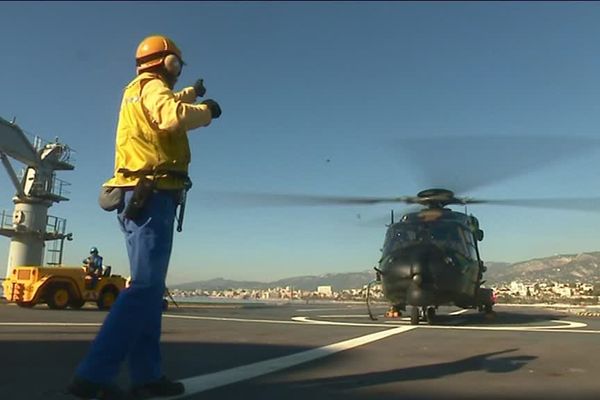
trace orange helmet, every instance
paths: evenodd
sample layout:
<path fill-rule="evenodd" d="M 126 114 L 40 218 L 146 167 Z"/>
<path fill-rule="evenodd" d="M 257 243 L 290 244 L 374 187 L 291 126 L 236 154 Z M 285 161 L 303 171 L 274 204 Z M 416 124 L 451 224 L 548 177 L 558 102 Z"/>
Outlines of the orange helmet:
<path fill-rule="evenodd" d="M 161 64 L 166 56 L 170 54 L 176 55 L 183 65 L 182 55 L 181 51 L 171 39 L 165 36 L 157 35 L 147 37 L 139 44 L 136 53 L 136 58 L 137 72 L 139 73 L 144 70 Z"/>

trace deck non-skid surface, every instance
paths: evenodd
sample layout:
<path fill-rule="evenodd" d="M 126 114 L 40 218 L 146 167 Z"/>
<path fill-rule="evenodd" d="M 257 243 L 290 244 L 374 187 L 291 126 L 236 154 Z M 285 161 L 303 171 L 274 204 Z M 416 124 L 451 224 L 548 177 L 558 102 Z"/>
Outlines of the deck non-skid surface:
<path fill-rule="evenodd" d="M 497 307 L 496 318 L 489 319 L 474 311 L 465 312 L 454 308 L 440 308 L 435 324 L 411 325 L 407 317 L 383 319 L 384 308 L 378 308 L 378 321 L 369 320 L 363 305 L 339 303 L 253 307 L 192 307 L 172 308 L 163 315 L 163 348 L 164 370 L 169 377 L 183 380 L 187 387 L 186 399 L 372 399 L 575 399 L 590 400 L 600 398 L 600 319 L 574 315 L 554 310 L 529 307 Z M 0 398 L 13 400 L 70 399 L 63 392 L 78 362 L 84 355 L 106 313 L 91 309 L 56 311 L 40 306 L 33 309 L 22 309 L 10 304 L 0 304 L 0 351 L 3 367 L 0 376 Z M 118 381 L 125 388 L 128 383 L 125 368 Z"/>

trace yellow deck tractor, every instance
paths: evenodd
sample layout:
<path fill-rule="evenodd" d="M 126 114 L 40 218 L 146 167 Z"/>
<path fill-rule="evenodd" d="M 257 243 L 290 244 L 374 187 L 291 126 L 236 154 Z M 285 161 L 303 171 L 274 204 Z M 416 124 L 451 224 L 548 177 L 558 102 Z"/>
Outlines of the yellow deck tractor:
<path fill-rule="evenodd" d="M 94 302 L 100 310 L 105 310 L 110 308 L 119 294 L 125 287 L 126 279 L 118 275 L 111 275 L 111 270 L 108 266 L 101 276 L 93 277 L 85 267 L 53 267 L 23 266 L 13 268 L 10 275 L 3 281 L 4 296 L 7 301 L 15 303 L 22 307 L 30 308 L 37 304 L 46 303 L 50 309 L 64 309 L 68 307 L 79 310 L 86 302 Z"/>

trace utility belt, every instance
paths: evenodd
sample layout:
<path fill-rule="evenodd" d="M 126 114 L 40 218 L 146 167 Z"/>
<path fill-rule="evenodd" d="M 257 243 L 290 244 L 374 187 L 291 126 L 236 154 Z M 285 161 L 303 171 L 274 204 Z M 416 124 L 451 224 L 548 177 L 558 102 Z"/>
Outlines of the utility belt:
<path fill-rule="evenodd" d="M 177 231 L 181 233 L 184 217 L 187 192 L 193 185 L 187 173 L 177 171 L 159 170 L 141 170 L 133 171 L 122 168 L 116 171 L 126 177 L 138 177 L 138 182 L 132 189 L 125 187 L 102 187 L 99 199 L 99 203 L 102 208 L 107 211 L 112 211 L 119 208 L 124 207 L 123 215 L 125 218 L 133 220 L 139 217 L 152 193 L 157 192 L 156 183 L 158 178 L 165 177 L 179 178 L 184 180 L 184 188 L 177 190 L 167 190 L 174 195 L 179 208 L 177 216 Z M 124 195 L 127 190 L 132 190 L 133 193 L 128 203 L 124 205 Z"/>

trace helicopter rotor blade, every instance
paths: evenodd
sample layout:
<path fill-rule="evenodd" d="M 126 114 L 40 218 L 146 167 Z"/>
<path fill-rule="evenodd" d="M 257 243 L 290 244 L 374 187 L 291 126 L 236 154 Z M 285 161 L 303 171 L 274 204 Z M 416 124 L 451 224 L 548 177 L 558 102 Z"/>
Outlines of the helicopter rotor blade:
<path fill-rule="evenodd" d="M 293 194 L 267 193 L 254 193 L 214 192 L 210 193 L 204 192 L 205 198 L 211 198 L 216 201 L 219 205 L 248 206 L 295 206 L 360 205 L 368 205 L 388 203 L 402 203 L 413 204 L 419 199 L 414 196 L 386 197 L 339 196 L 315 195 Z"/>
<path fill-rule="evenodd" d="M 591 197 L 587 198 L 548 198 L 512 199 L 490 199 L 488 200 L 482 199 L 462 198 L 463 204 L 487 204 L 505 206 L 511 206 L 548 209 L 567 210 L 594 212 L 600 212 L 600 197 Z"/>
<path fill-rule="evenodd" d="M 577 156 L 600 147 L 600 141 L 594 138 L 573 136 L 567 137 L 552 136 L 548 137 L 520 136 L 459 136 L 455 137 L 435 137 L 394 139 L 395 148 L 399 148 L 421 182 L 421 187 L 443 187 L 458 193 L 465 193 L 477 188 L 524 174 L 573 156 Z"/>
<path fill-rule="evenodd" d="M 297 206 L 301 207 L 312 206 L 352 206 L 402 203 L 417 206 L 422 199 L 416 196 L 382 197 L 340 196 L 264 193 L 203 192 L 204 199 L 212 200 L 220 206 L 251 207 L 284 207 Z M 537 208 L 570 210 L 600 212 L 600 197 L 580 198 L 534 198 L 512 199 L 480 199 L 468 197 L 455 197 L 459 204 L 480 204 Z M 386 217 L 386 221 L 390 219 Z"/>
<path fill-rule="evenodd" d="M 579 155 L 600 147 L 600 140 L 582 137 L 482 136 L 458 136 L 442 138 L 411 138 L 395 139 L 411 164 L 423 178 L 429 188 L 437 187 L 449 189 L 455 193 L 464 193 L 478 187 L 490 184 L 531 171 L 545 165 L 553 163 L 573 155 Z M 220 206 L 253 207 L 296 206 L 319 206 L 370 205 L 390 203 L 421 204 L 432 204 L 433 198 L 413 196 L 384 197 L 310 195 L 304 194 L 211 192 L 203 192 L 203 198 Z M 491 204 L 513 206 L 596 211 L 600 208 L 594 199 L 526 199 L 480 200 L 455 196 L 455 202 L 445 202 L 442 197 L 440 204 Z"/>

